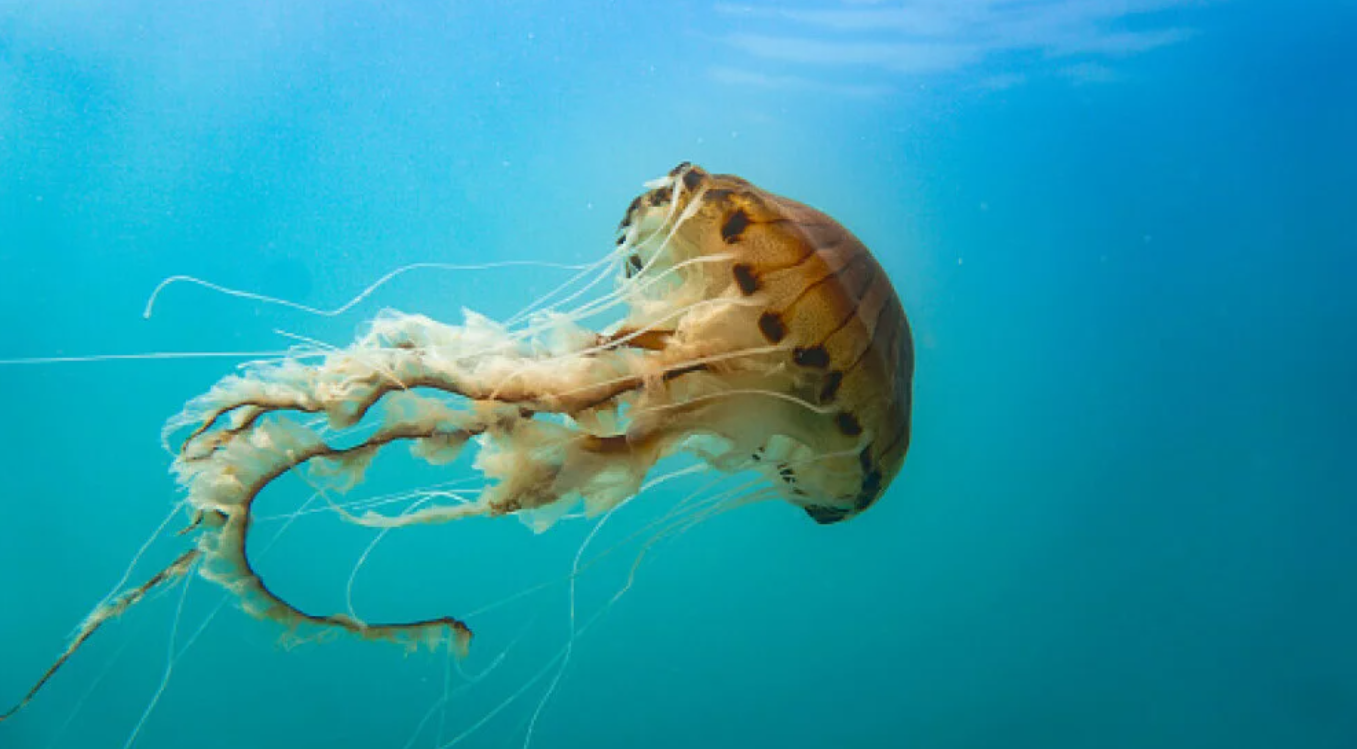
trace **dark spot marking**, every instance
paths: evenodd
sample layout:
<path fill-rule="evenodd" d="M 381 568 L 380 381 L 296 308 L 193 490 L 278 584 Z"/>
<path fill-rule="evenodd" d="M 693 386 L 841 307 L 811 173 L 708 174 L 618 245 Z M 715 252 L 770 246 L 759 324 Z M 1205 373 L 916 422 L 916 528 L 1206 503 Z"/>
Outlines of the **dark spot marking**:
<path fill-rule="evenodd" d="M 742 234 L 751 223 L 749 215 L 742 209 L 737 209 L 729 216 L 721 228 L 721 234 L 724 241 L 728 244 L 732 244 L 739 240 Z"/>
<path fill-rule="evenodd" d="M 675 176 L 684 170 L 689 168 L 691 166 L 691 162 L 687 161 L 683 161 L 676 166 L 669 174 L 670 178 L 671 177 Z"/>
<path fill-rule="evenodd" d="M 864 474 L 869 473 L 874 469 L 874 462 L 870 453 L 871 446 L 869 445 L 862 450 L 859 456 L 860 464 Z"/>
<path fill-rule="evenodd" d="M 710 189 L 704 193 L 704 202 L 722 202 L 732 194 L 734 190 L 728 189 L 721 189 Z"/>
<path fill-rule="evenodd" d="M 752 295 L 758 288 L 758 281 L 755 277 L 750 266 L 742 263 L 738 263 L 733 266 L 732 270 L 735 280 L 741 291 L 746 296 Z"/>
<path fill-rule="evenodd" d="M 796 364 L 802 366 L 820 369 L 828 367 L 830 360 L 827 351 L 821 346 L 814 346 L 812 347 L 798 347 L 793 350 L 793 359 Z"/>
<path fill-rule="evenodd" d="M 616 240 L 616 245 L 620 247 L 626 242 L 627 236 L 626 232 L 620 232 Z"/>
<path fill-rule="evenodd" d="M 631 254 L 628 260 L 629 266 L 627 275 L 629 277 L 641 272 L 644 267 L 643 263 L 638 254 Z"/>
<path fill-rule="evenodd" d="M 811 505 L 804 508 L 808 515 L 816 522 L 823 525 L 836 523 L 845 519 L 848 514 L 848 510 L 836 507 L 815 505 Z"/>
<path fill-rule="evenodd" d="M 758 321 L 758 326 L 765 337 L 773 343 L 779 342 L 785 337 L 786 331 L 784 323 L 776 313 L 770 312 L 765 312 L 760 317 Z"/>
<path fill-rule="evenodd" d="M 845 411 L 839 413 L 835 418 L 836 425 L 841 432 L 848 436 L 857 436 L 863 431 L 857 418 L 852 414 Z"/>
<path fill-rule="evenodd" d="M 654 207 L 659 207 L 669 202 L 672 196 L 672 188 L 666 185 L 649 193 L 647 202 Z"/>
<path fill-rule="evenodd" d="M 879 470 L 873 469 L 865 478 L 862 487 L 862 495 L 876 496 L 881 489 L 883 476 Z"/>
<path fill-rule="evenodd" d="M 690 170 L 684 174 L 682 180 L 685 188 L 690 191 L 695 190 L 702 181 L 703 175 L 695 170 Z"/>
<path fill-rule="evenodd" d="M 784 463 L 785 464 L 779 464 L 778 471 L 781 478 L 788 483 L 796 483 L 795 475 L 793 469 Z"/>
<path fill-rule="evenodd" d="M 832 401 L 835 397 L 843 379 L 843 373 L 839 371 L 830 371 L 825 377 L 819 395 L 819 402 L 822 404 Z"/>
<path fill-rule="evenodd" d="M 881 490 L 883 477 L 879 470 L 873 469 L 865 475 L 859 494 L 855 501 L 855 508 L 859 511 L 867 509 L 877 498 Z"/>
<path fill-rule="evenodd" d="M 644 196 L 642 195 L 637 195 L 629 205 L 627 212 L 628 217 L 640 209 Z"/>

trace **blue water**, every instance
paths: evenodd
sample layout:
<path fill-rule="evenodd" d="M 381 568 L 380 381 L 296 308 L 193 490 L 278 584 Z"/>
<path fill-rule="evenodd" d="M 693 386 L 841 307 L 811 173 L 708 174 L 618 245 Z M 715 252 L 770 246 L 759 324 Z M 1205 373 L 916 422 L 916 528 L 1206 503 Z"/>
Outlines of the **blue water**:
<path fill-rule="evenodd" d="M 1357 394 L 1357 86 L 1357 10 L 1341 2 L 805 2 L 746 6 L 685 2 L 305 3 L 1 2 L 0 20 L 0 359 L 164 352 L 275 352 L 295 343 L 276 330 L 343 345 L 386 306 L 457 323 L 463 307 L 505 318 L 565 278 L 556 270 L 419 271 L 397 279 L 346 314 L 328 319 L 181 285 L 164 292 L 150 321 L 140 313 L 162 278 L 181 273 L 322 308 L 340 305 L 385 272 L 409 262 L 591 261 L 612 247 L 612 230 L 641 183 L 685 160 L 736 174 L 830 212 L 871 246 L 901 291 L 918 344 L 913 451 L 886 497 L 860 519 L 820 528 L 787 504 L 762 503 L 718 516 L 653 549 L 626 595 L 581 636 L 531 739 L 534 747 L 1357 747 Z M 162 694 L 135 747 L 437 747 L 465 731 L 529 685 L 459 746 L 518 747 L 569 629 L 568 590 L 559 584 L 476 618 L 473 653 L 450 672 L 445 656 L 347 640 L 282 650 L 277 627 L 247 617 L 200 579 L 139 606 L 98 634 L 24 712 L 0 726 L 0 747 L 123 747 L 177 655 Z M 178 498 L 158 436 L 163 421 L 242 359 L 238 358 L 0 365 L 0 703 L 20 698 Z M 565 523 L 539 536 L 509 519 L 394 531 L 354 579 L 354 605 L 377 619 L 460 614 L 565 575 L 590 523 Z M 273 586 L 313 609 L 342 610 L 348 573 L 374 534 L 318 513 L 298 519 L 259 565 Z M 635 542 L 580 580 L 576 612 L 587 620 L 626 582 Z M 662 515 L 692 484 L 631 504 L 597 540 L 602 549 Z M 366 496 L 446 479 L 395 463 L 373 475 Z M 141 581 L 185 546 L 172 536 L 154 544 L 132 577 Z M 299 481 L 261 501 L 261 514 L 284 514 L 307 497 Z"/>

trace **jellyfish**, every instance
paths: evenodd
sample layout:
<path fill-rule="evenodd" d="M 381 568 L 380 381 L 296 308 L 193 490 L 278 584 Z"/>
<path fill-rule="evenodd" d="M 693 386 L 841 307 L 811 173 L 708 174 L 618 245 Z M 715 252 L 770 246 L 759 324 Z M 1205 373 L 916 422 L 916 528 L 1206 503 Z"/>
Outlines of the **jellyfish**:
<path fill-rule="evenodd" d="M 340 491 L 359 483 L 376 454 L 403 442 L 418 459 L 440 466 L 471 447 L 484 486 L 475 500 L 426 506 L 399 516 L 343 513 L 346 521 L 382 528 L 514 515 L 542 531 L 575 507 L 594 517 L 631 499 L 663 458 L 687 454 L 717 473 L 751 472 L 759 477 L 760 493 L 800 507 L 816 524 L 835 524 L 857 516 L 877 502 L 901 468 L 910 440 L 914 346 L 903 305 L 882 267 L 861 241 L 830 216 L 732 175 L 713 174 L 685 161 L 633 200 L 620 223 L 615 248 L 597 265 L 615 286 L 599 297 L 562 312 L 570 296 L 513 327 L 470 312 L 461 325 L 447 325 L 421 315 L 383 312 L 351 346 L 310 362 L 298 357 L 257 363 L 221 380 L 166 424 L 166 438 L 182 435 L 171 469 L 186 496 L 188 549 L 146 582 L 103 601 L 80 626 L 64 651 L 4 719 L 20 710 L 96 630 L 161 586 L 193 572 L 230 590 L 247 613 L 279 624 L 294 635 L 346 632 L 367 639 L 467 651 L 473 633 L 470 624 L 453 616 L 417 621 L 369 622 L 347 613 L 309 613 L 277 595 L 257 573 L 246 550 L 257 496 L 280 476 L 300 470 Z M 613 310 L 621 319 L 596 332 L 584 320 Z M 361 437 L 339 442 L 333 437 L 361 425 Z"/>

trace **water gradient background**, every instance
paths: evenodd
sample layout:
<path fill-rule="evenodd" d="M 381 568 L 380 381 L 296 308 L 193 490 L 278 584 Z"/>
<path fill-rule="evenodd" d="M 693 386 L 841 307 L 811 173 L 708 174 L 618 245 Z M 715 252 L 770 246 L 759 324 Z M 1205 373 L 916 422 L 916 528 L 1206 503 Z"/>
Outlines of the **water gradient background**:
<path fill-rule="evenodd" d="M 503 318 L 564 278 L 551 270 L 412 273 L 343 316 L 324 318 L 174 286 L 148 321 L 141 308 L 159 280 L 179 272 L 323 307 L 339 305 L 384 272 L 409 262 L 591 261 L 610 248 L 613 228 L 641 183 L 686 160 L 736 174 L 829 211 L 872 246 L 902 292 L 918 342 L 914 450 L 886 497 L 860 520 L 825 529 L 786 505 L 767 503 L 717 517 L 655 550 L 625 597 L 583 635 L 532 739 L 536 747 L 1357 747 L 1357 439 L 1357 308 L 1355 12 L 1339 2 L 805 2 L 740 6 L 692 2 L 243 2 L 224 4 L 0 1 L 0 359 L 150 352 L 273 352 L 291 344 L 278 330 L 342 345 L 384 306 L 456 322 L 464 306 Z M 239 360 L 0 365 L 0 703 L 19 698 L 176 499 L 159 425 Z M 181 656 L 136 747 L 431 747 L 457 736 L 539 673 L 566 641 L 568 600 L 561 585 L 482 617 L 466 675 L 498 665 L 416 732 L 445 687 L 446 660 L 348 640 L 282 651 L 274 628 L 224 606 Z M 589 524 L 570 522 L 539 536 L 507 519 L 404 531 L 386 538 L 355 581 L 355 606 L 374 618 L 457 614 L 565 574 Z M 0 747 L 122 747 L 162 680 L 179 588 L 102 631 L 25 713 L 0 727 Z M 260 564 L 273 586 L 313 609 L 341 609 L 348 571 L 373 534 L 315 514 L 298 521 Z M 460 745 L 518 747 L 550 672 Z M 580 582 L 579 615 L 590 616 L 624 582 L 634 545 Z M 190 585 L 173 643 L 181 650 L 222 599 L 209 583 Z M 598 542 L 605 546 L 659 516 L 678 490 L 629 506 Z M 449 478 L 397 462 L 373 475 L 369 495 Z M 135 576 L 144 578 L 182 546 L 172 538 L 154 546 Z M 306 498 L 297 482 L 265 498 L 276 515 Z"/>

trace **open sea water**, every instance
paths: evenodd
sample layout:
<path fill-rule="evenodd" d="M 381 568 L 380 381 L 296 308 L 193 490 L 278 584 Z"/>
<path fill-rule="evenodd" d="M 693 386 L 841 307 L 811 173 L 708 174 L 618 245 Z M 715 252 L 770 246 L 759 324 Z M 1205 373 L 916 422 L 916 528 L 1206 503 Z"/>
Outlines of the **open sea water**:
<path fill-rule="evenodd" d="M 503 2 L 0 0 L 0 704 L 19 700 L 180 497 L 159 439 L 164 421 L 240 363 L 311 341 L 343 347 L 388 307 L 457 324 L 466 308 L 503 320 L 567 280 L 570 272 L 531 266 L 406 272 L 338 316 L 321 316 L 182 283 L 164 289 L 149 320 L 142 313 L 155 285 L 177 274 L 327 310 L 342 304 L 406 263 L 593 262 L 612 249 L 614 228 L 641 185 L 687 159 L 821 208 L 864 239 L 892 278 L 913 325 L 917 361 L 912 452 L 884 498 L 862 517 L 824 528 L 781 501 L 744 506 L 661 538 L 642 555 L 648 526 L 701 486 L 703 476 L 658 487 L 612 517 L 590 548 L 615 549 L 569 587 L 562 582 L 594 522 L 570 519 L 539 535 L 510 517 L 391 531 L 350 575 L 377 533 L 323 512 L 301 515 L 267 545 L 309 494 L 301 480 L 282 481 L 257 504 L 260 573 L 303 608 L 398 620 L 478 611 L 474 646 L 465 660 L 352 639 L 280 648 L 278 626 L 250 618 L 202 578 L 165 590 L 97 633 L 25 710 L 0 725 L 4 749 L 125 747 L 740 747 L 1346 749 L 1357 747 L 1357 97 L 1357 9 L 1350 1 L 802 0 L 780 3 L 507 0 Z M 434 469 L 394 456 L 341 502 L 468 477 L 466 466 Z M 190 542 L 167 533 L 149 547 L 128 581 L 142 582 Z M 36 363 L 32 359 L 156 353 L 225 355 Z"/>

